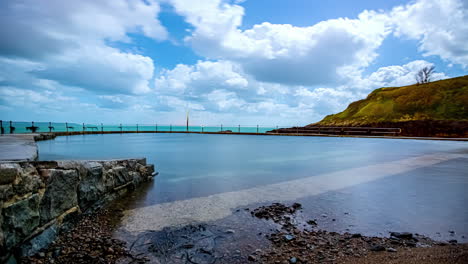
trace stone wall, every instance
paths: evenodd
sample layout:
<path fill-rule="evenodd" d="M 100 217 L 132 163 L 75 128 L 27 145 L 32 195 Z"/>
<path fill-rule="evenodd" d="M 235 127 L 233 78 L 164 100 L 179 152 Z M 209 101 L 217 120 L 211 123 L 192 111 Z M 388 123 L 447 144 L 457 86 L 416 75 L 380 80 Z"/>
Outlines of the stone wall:
<path fill-rule="evenodd" d="M 58 233 L 71 227 L 73 221 L 80 213 L 92 212 L 111 200 L 133 189 L 142 182 L 150 180 L 154 175 L 154 166 L 146 164 L 146 159 L 129 159 L 127 160 L 95 161 L 63 161 L 29 162 L 0 163 L 0 263 L 14 260 L 16 256 L 33 254 L 53 241 Z"/>

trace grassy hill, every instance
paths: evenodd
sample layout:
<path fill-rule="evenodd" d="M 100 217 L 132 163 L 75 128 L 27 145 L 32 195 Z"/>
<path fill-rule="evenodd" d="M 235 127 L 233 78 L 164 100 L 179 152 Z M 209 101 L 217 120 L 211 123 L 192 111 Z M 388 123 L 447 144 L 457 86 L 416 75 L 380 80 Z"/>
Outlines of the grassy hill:
<path fill-rule="evenodd" d="M 312 125 L 329 126 L 360 126 L 378 123 L 417 121 L 425 121 L 429 120 L 434 121 L 440 120 L 447 121 L 468 121 L 468 75 L 466 76 L 443 80 L 424 84 L 399 87 L 382 88 L 374 90 L 366 99 L 361 100 L 351 103 L 346 110 L 340 113 L 327 116 L 321 121 Z"/>
<path fill-rule="evenodd" d="M 468 137 L 468 75 L 460 77 L 437 81 L 425 84 L 394 87 L 376 89 L 365 99 L 351 103 L 343 112 L 327 116 L 320 122 L 308 125 L 304 129 L 315 127 L 368 127 L 401 128 L 402 131 L 400 135 L 405 136 L 444 137 Z M 285 129 L 279 133 L 290 133 L 289 129 Z"/>

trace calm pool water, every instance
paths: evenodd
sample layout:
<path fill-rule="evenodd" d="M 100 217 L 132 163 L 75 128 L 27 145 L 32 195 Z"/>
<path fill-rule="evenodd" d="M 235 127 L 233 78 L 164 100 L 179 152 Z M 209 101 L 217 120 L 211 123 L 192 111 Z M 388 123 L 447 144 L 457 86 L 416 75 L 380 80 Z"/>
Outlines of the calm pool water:
<path fill-rule="evenodd" d="M 256 197 L 252 192 L 260 193 L 266 190 L 278 191 L 278 200 L 296 200 L 303 203 L 305 215 L 319 219 L 322 225 L 337 231 L 352 231 L 370 234 L 383 234 L 389 231 L 406 231 L 423 233 L 437 239 L 456 238 L 460 241 L 467 241 L 468 231 L 468 144 L 464 142 L 384 139 L 266 136 L 229 135 L 167 134 L 111 134 L 59 137 L 54 140 L 38 142 L 40 160 L 67 159 L 101 159 L 146 157 L 149 164 L 153 163 L 160 174 L 150 186 L 138 197 L 133 205 L 135 215 L 162 211 L 161 206 L 167 206 L 173 214 L 167 217 L 178 218 L 177 211 L 183 202 L 188 209 L 210 203 L 211 209 L 220 205 L 219 213 L 214 210 L 207 216 L 198 216 L 200 210 L 192 209 L 198 214 L 192 219 L 218 219 L 226 216 L 226 210 L 239 205 L 244 206 L 254 202 L 266 202 L 277 199 L 274 194 L 269 198 Z M 137 215 L 126 220 L 129 225 L 137 220 Z M 213 203 L 212 199 L 218 199 L 220 203 Z M 191 212 L 184 212 L 185 219 Z M 319 217 L 326 213 L 326 218 Z"/>

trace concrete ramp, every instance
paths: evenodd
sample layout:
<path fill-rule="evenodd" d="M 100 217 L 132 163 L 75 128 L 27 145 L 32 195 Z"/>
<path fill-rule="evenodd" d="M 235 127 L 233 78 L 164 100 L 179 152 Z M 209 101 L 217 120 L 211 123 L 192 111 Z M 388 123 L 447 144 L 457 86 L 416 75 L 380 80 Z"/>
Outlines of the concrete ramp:
<path fill-rule="evenodd" d="M 7 135 L 0 135 L 0 162 L 7 161 L 32 161 L 37 159 L 38 155 L 38 151 L 37 146 L 35 140 L 35 134 L 15 134 L 11 135 L 9 134 Z"/>

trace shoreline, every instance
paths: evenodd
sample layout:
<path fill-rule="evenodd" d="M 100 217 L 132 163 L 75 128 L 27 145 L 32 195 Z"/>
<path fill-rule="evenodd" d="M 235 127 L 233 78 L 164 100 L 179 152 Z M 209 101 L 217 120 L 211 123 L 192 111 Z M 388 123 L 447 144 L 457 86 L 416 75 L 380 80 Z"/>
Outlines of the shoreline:
<path fill-rule="evenodd" d="M 245 244 L 245 240 L 236 240 L 239 230 L 228 225 L 218 225 L 211 223 L 197 223 L 171 228 L 156 232 L 150 230 L 132 242 L 119 239 L 112 235 L 124 214 L 123 208 L 115 203 L 91 215 L 84 216 L 84 220 L 69 233 L 62 234 L 57 241 L 48 248 L 31 257 L 22 260 L 28 263 L 90 263 L 149 263 L 161 261 L 169 263 L 186 263 L 182 260 L 192 263 L 213 263 L 217 261 L 225 263 L 377 263 L 413 263 L 465 263 L 468 259 L 468 244 L 460 244 L 456 241 L 440 242 L 417 234 L 392 232 L 389 237 L 365 236 L 358 233 L 343 233 L 331 232 L 319 227 L 314 220 L 298 219 L 296 214 L 302 209 L 300 204 L 295 203 L 290 206 L 275 203 L 250 210 L 246 208 L 242 210 L 249 217 L 245 219 L 247 226 L 252 222 L 262 222 L 267 226 L 274 225 L 278 227 L 256 235 L 266 242 L 262 246 L 258 244 Z M 216 237 L 212 241 L 220 240 L 209 247 L 210 234 Z M 103 236 L 94 237 L 94 232 Z"/>

